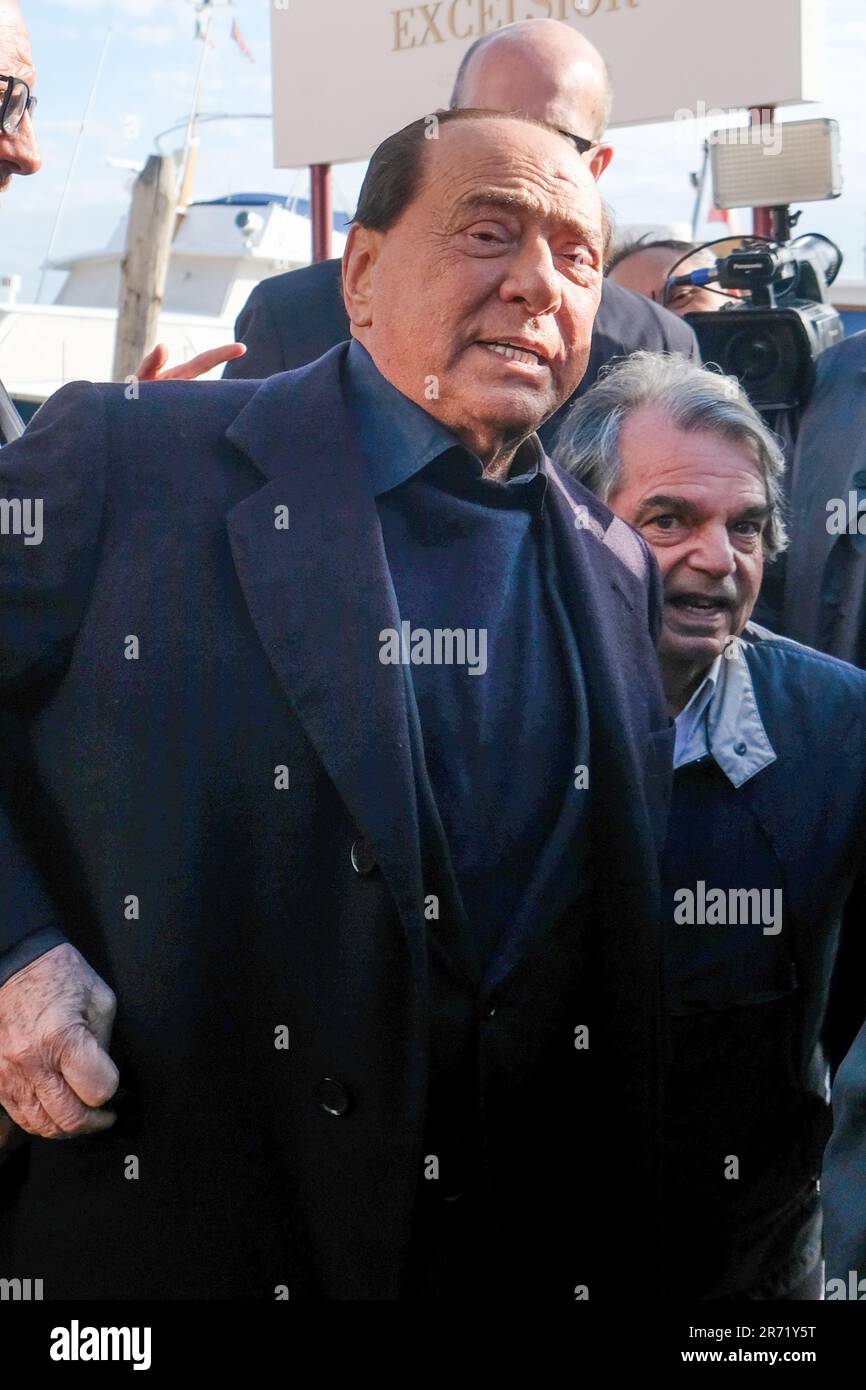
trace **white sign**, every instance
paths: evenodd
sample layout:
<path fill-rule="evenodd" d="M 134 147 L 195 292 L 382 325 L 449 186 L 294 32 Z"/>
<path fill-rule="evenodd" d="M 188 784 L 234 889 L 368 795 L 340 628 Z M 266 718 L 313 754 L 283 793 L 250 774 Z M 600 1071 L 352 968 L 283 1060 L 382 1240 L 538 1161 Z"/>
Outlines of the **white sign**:
<path fill-rule="evenodd" d="M 615 93 L 613 125 L 672 120 L 677 111 L 768 106 L 822 99 L 821 80 L 823 0 L 437 0 L 400 6 L 399 0 L 271 0 L 275 167 L 366 159 L 384 137 L 417 118 L 448 105 L 460 59 L 474 40 L 513 21 L 547 17 L 567 24 L 585 34 L 601 50 L 612 75 Z"/>

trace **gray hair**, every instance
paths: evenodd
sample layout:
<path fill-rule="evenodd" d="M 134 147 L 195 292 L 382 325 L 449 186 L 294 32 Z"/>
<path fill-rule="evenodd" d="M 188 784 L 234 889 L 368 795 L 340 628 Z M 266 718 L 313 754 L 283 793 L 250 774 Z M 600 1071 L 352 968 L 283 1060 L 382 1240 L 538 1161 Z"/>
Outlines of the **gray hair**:
<path fill-rule="evenodd" d="M 762 538 L 766 559 L 774 559 L 788 544 L 783 514 L 785 462 L 782 445 L 755 410 L 737 379 L 709 370 L 680 355 L 639 351 L 603 371 L 595 385 L 575 403 L 561 428 L 554 459 L 605 503 L 618 488 L 622 469 L 620 450 L 621 431 L 628 416 L 645 407 L 659 408 L 677 428 L 687 431 L 708 431 L 747 448 L 762 473 L 770 510 Z"/>

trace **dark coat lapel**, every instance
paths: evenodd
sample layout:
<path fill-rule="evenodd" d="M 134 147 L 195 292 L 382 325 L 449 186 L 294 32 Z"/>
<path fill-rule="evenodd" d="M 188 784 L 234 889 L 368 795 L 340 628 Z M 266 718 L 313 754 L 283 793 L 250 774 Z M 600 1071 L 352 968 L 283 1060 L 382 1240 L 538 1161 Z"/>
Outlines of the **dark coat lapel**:
<path fill-rule="evenodd" d="M 596 770 L 593 801 L 594 815 L 603 809 L 606 835 L 621 851 L 631 842 L 635 857 L 647 850 L 654 831 L 660 843 L 667 815 L 658 813 L 646 779 L 658 775 L 668 796 L 672 779 L 673 726 L 666 714 L 653 642 L 659 584 L 654 569 L 647 567 L 648 582 L 636 579 L 605 542 L 603 526 L 590 514 L 591 526 L 575 525 L 574 503 L 585 512 L 595 502 L 577 484 L 557 470 L 563 488 L 549 484 L 547 497 L 558 557 L 559 577 L 564 601 L 571 615 L 581 657 L 590 720 L 592 765 Z M 640 832 L 649 833 L 646 844 L 634 842 Z M 637 874 L 644 874 L 647 865 L 635 863 Z M 573 494 L 571 507 L 565 493 Z"/>
<path fill-rule="evenodd" d="M 661 957 L 657 852 L 662 842 L 672 779 L 673 728 L 666 713 L 650 632 L 658 595 L 658 579 L 652 567 L 648 568 L 649 589 L 614 558 L 604 540 L 604 522 L 589 530 L 576 528 L 574 513 L 561 489 L 551 484 L 548 495 L 558 554 L 563 598 L 574 622 L 585 682 L 590 725 L 590 819 L 591 930 L 587 965 L 592 981 L 596 1042 L 616 1083 L 617 1107 L 609 1125 L 622 1127 L 622 1142 L 634 1158 L 630 1182 L 638 1185 L 638 1168 L 645 1163 L 648 1191 L 655 1194 L 661 1036 Z M 598 506 L 583 490 L 559 473 L 574 501 L 592 512 Z M 650 1226 L 655 1218 L 654 1201 L 648 1198 L 645 1216 Z"/>
<path fill-rule="evenodd" d="M 341 365 L 347 346 L 341 345 L 307 368 L 266 381 L 227 431 L 230 442 L 245 454 L 269 481 L 230 512 L 227 521 L 234 562 L 251 616 L 272 665 L 325 768 L 374 853 L 400 911 L 419 978 L 426 970 L 419 834 L 402 667 L 380 663 L 380 631 L 400 625 L 376 509 L 341 391 Z M 289 530 L 275 527 L 276 507 L 289 507 Z"/>

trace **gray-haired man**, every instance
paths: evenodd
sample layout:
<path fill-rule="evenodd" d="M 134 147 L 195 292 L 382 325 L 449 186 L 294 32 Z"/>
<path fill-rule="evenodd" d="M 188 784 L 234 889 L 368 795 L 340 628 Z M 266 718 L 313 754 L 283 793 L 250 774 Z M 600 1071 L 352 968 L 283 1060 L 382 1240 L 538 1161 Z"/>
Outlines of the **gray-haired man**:
<path fill-rule="evenodd" d="M 611 371 L 576 405 L 564 432 L 560 460 L 651 544 L 663 575 L 665 596 L 660 658 L 665 692 L 676 723 L 675 784 L 662 874 L 667 925 L 672 1062 L 666 1103 L 667 1181 L 665 1224 L 670 1292 L 715 1299 L 813 1299 L 821 1296 L 821 1233 L 817 1182 L 827 1125 L 827 1069 L 821 1045 L 841 910 L 861 869 L 866 791 L 866 678 L 862 672 L 749 623 L 765 566 L 786 544 L 779 502 L 783 464 L 780 448 L 735 382 L 676 358 L 640 353 Z M 838 1035 L 855 1033 L 859 1019 L 833 1020 Z"/>

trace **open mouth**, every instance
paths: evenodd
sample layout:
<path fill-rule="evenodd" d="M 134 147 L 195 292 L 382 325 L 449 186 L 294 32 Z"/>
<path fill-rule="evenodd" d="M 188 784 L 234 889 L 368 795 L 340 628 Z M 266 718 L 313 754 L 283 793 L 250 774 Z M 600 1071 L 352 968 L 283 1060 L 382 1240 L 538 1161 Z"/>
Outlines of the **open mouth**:
<path fill-rule="evenodd" d="M 494 341 L 482 341 L 477 344 L 495 353 L 506 360 L 515 361 L 521 364 L 534 367 L 542 366 L 547 368 L 548 362 L 541 352 L 529 348 L 523 345 L 518 345 L 508 340 L 498 340 Z"/>
<path fill-rule="evenodd" d="M 666 600 L 666 604 L 686 616 L 693 616 L 705 619 L 717 615 L 726 614 L 730 611 L 731 605 L 727 599 L 688 593 L 673 595 Z"/>

